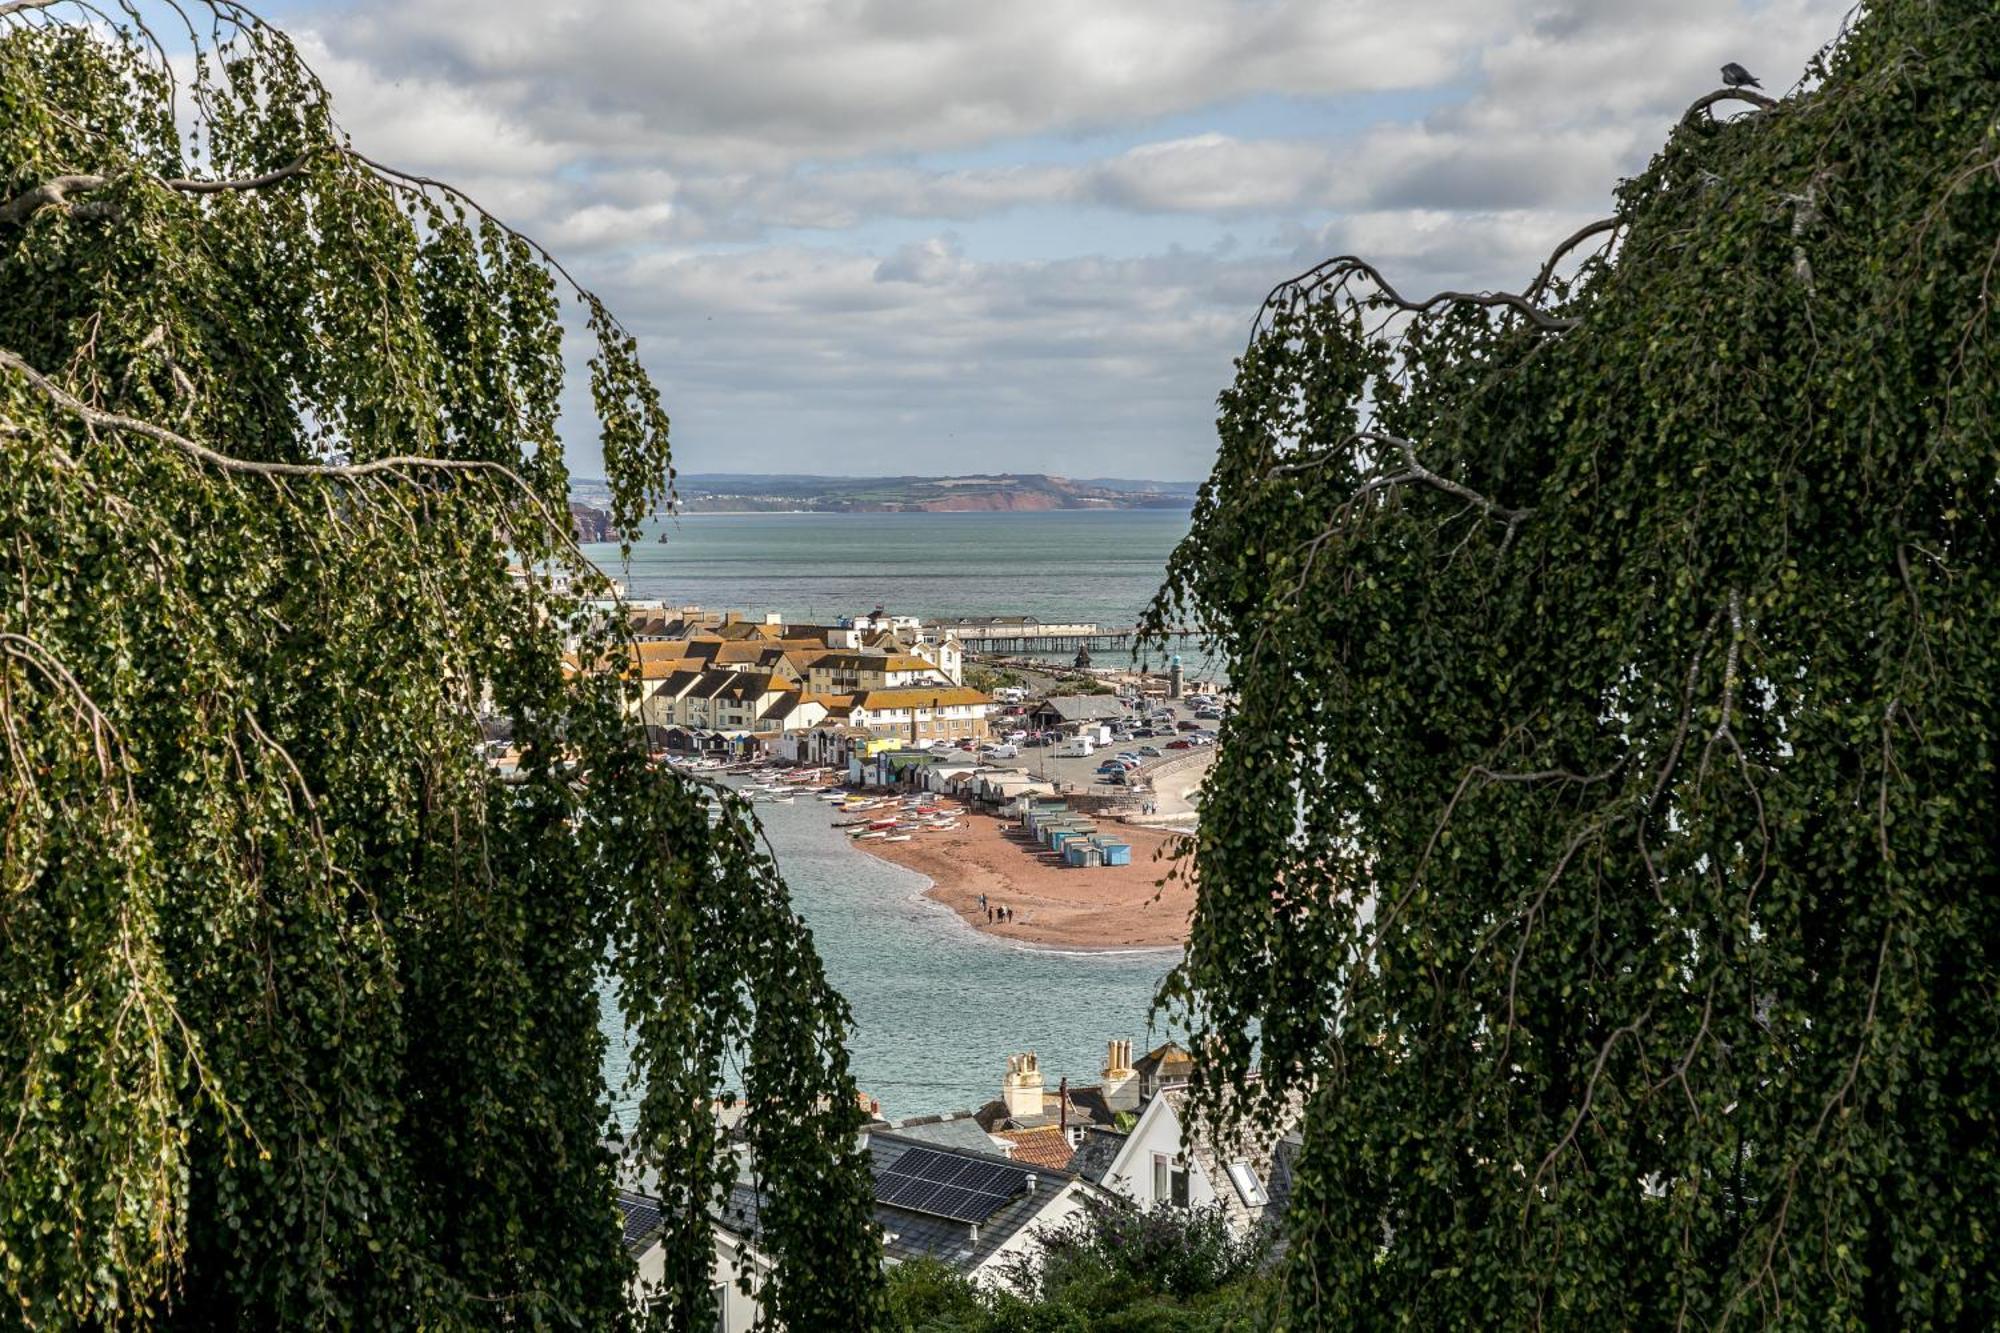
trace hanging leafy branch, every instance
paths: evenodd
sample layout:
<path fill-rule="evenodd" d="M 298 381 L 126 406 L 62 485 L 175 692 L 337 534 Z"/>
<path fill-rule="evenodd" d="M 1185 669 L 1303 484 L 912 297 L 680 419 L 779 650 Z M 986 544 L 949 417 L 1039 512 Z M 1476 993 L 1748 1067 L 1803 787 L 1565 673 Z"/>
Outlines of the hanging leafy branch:
<path fill-rule="evenodd" d="M 1993 718 L 2000 713 L 1995 527 L 2000 359 L 1989 326 L 2000 237 L 2000 17 L 1984 2 L 1870 5 L 1783 102 L 1728 89 L 1698 99 L 1644 172 L 1619 186 L 1615 213 L 1570 235 L 1522 291 L 1405 298 L 1374 267 L 1345 256 L 1278 286 L 1219 406 L 1220 453 L 1151 621 L 1203 625 L 1241 697 L 1205 792 L 1193 939 L 1167 997 L 1189 1008 L 1208 1045 L 1211 1103 L 1234 1080 L 1269 1112 L 1292 1089 L 1314 1091 L 1291 1216 L 1289 1303 L 1301 1324 L 1335 1327 L 1962 1327 L 1999 1321 L 2000 1002 Z"/>
<path fill-rule="evenodd" d="M 232 2 L 139 7 L 0 3 L 0 1108 L 0 1322 L 29 1327 L 617 1327 L 633 1322 L 605 1135 L 614 1099 L 636 1105 L 632 1156 L 659 1176 L 667 1203 L 662 1327 L 712 1322 L 710 1209 L 738 1170 L 711 1111 L 717 1097 L 742 1095 L 775 1269 L 761 1291 L 767 1315 L 788 1328 L 872 1327 L 881 1306 L 879 1260 L 843 1042 L 847 1020 L 744 805 L 649 763 L 618 676 L 573 671 L 625 646 L 606 582 L 574 551 L 559 419 L 565 294 L 592 338 L 589 379 L 617 524 L 628 540 L 671 486 L 666 416 L 629 333 L 545 251 L 451 187 L 371 161 L 340 136 L 325 92 L 286 37 Z M 607 1087 L 600 1016 L 607 995 L 631 1033 L 631 1083 Z M 510 719 L 519 773 L 504 781 L 481 749 L 486 719 Z M 162 42 L 148 18 L 183 23 L 185 43 Z"/>

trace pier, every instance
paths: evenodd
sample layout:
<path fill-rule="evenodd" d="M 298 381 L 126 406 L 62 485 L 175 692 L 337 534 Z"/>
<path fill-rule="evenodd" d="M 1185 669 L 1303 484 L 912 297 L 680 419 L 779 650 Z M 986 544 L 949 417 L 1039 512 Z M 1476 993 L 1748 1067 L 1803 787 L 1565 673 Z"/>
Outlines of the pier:
<path fill-rule="evenodd" d="M 1081 649 L 1092 653 L 1122 651 L 1132 648 L 1138 639 L 1138 627 L 1061 626 L 1043 630 L 1031 625 L 969 633 L 963 629 L 953 629 L 967 653 L 1002 655 L 1029 655 L 1074 652 Z M 1165 630 L 1165 638 L 1177 642 L 1196 636 L 1199 632 L 1191 627 L 1177 626 Z"/>

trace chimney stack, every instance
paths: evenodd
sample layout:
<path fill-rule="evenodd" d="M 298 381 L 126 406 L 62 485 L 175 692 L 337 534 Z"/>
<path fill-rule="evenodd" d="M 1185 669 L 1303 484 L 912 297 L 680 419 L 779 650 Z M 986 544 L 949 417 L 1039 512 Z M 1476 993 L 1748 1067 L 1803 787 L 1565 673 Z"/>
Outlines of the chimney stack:
<path fill-rule="evenodd" d="M 1130 1111 L 1138 1109 L 1140 1102 L 1140 1088 L 1137 1074 L 1131 1065 L 1132 1045 L 1130 1039 L 1116 1039 L 1108 1042 L 1106 1064 L 1102 1072 L 1102 1088 L 1107 1106 L 1114 1111 Z"/>
<path fill-rule="evenodd" d="M 1009 1117 L 1015 1119 L 1038 1117 L 1043 1114 L 1044 1087 L 1037 1056 L 1034 1052 L 1008 1056 L 1007 1072 L 1003 1079 L 1002 1095 Z"/>

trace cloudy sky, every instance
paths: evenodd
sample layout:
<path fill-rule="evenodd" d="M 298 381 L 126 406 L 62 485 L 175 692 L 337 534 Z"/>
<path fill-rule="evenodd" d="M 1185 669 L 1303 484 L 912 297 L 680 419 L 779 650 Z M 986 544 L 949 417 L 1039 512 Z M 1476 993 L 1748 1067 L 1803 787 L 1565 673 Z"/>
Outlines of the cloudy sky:
<path fill-rule="evenodd" d="M 1343 250 L 1374 258 L 1403 289 L 1520 284 L 1554 240 L 1605 209 L 1614 182 L 1642 165 L 1678 112 L 1734 58 L 1781 93 L 1839 24 L 1850 0 L 648 0 L 328 0 L 266 9 L 302 39 L 363 152 L 452 179 L 561 255 L 631 325 L 668 400 L 681 469 L 851 474 L 1025 471 L 1183 479 L 1204 476 L 1212 454 L 1213 404 L 1263 293 L 1278 279 Z M 588 425 L 572 413 L 569 449 L 579 474 L 599 468 Z"/>

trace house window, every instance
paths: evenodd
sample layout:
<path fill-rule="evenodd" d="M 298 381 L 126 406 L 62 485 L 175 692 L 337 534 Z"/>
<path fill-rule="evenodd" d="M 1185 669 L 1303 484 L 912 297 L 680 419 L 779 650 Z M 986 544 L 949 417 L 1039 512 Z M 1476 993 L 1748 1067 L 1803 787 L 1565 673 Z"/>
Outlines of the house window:
<path fill-rule="evenodd" d="M 1176 1206 L 1185 1207 L 1189 1204 L 1188 1174 L 1185 1168 L 1176 1165 L 1172 1158 L 1164 1154 L 1153 1154 L 1153 1203 L 1169 1202 Z"/>

